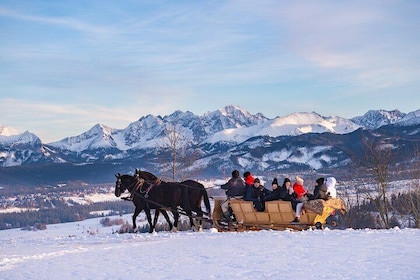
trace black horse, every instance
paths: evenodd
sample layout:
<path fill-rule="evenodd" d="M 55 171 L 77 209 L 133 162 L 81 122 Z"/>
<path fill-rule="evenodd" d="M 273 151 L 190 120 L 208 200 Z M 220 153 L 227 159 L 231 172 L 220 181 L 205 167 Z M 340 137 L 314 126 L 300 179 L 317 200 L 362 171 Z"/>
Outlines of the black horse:
<path fill-rule="evenodd" d="M 208 195 L 204 185 L 196 181 L 192 180 L 187 180 L 179 183 L 179 184 L 187 187 L 188 191 L 188 195 L 189 205 L 192 211 L 196 213 L 195 217 L 198 222 L 194 225 L 193 216 L 189 215 L 190 222 L 190 226 L 193 227 L 196 225 L 201 231 L 202 225 L 203 215 L 207 214 L 208 218 L 211 219 L 211 208 Z M 153 174 L 149 172 L 136 169 L 135 172 L 135 176 L 144 179 L 148 184 L 153 185 L 159 184 L 162 182 L 166 183 Z M 207 212 L 204 212 L 202 208 L 202 203 L 203 201 Z M 160 214 L 156 212 L 155 216 Z M 163 215 L 166 212 L 162 212 Z"/>
<path fill-rule="evenodd" d="M 146 214 L 150 228 L 149 233 L 153 232 L 157 221 L 159 212 L 162 212 L 169 224 L 171 231 L 172 229 L 172 225 L 167 214 L 164 210 L 168 210 L 172 212 L 174 216 L 174 226 L 176 229 L 179 216 L 178 207 L 182 207 L 185 212 L 191 215 L 191 211 L 189 204 L 187 190 L 185 186 L 175 183 L 162 183 L 158 185 L 148 183 L 143 179 L 134 176 L 117 174 L 115 175 L 117 179 L 115 189 L 115 195 L 118 197 L 127 190 L 130 192 L 132 200 L 135 206 L 135 211 L 133 215 L 133 228 L 137 230 L 136 222 L 136 218 L 143 209 Z M 156 209 L 153 224 L 151 218 L 150 209 Z"/>

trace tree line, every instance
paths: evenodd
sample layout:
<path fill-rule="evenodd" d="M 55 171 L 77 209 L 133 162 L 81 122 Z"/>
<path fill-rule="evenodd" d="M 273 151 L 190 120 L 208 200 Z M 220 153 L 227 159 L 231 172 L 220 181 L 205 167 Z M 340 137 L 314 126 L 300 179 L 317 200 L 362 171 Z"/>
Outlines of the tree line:
<path fill-rule="evenodd" d="M 119 215 L 127 213 L 131 213 L 134 211 L 134 207 L 132 203 L 128 203 L 125 201 L 117 201 L 101 202 L 85 205 L 80 205 L 76 204 L 72 206 L 65 204 L 59 204 L 57 199 L 57 203 L 54 208 L 41 209 L 37 211 L 29 211 L 9 213 L 4 213 L 0 214 L 0 230 L 4 229 L 19 228 L 32 227 L 39 224 L 43 225 L 72 222 L 81 221 L 90 218 L 96 217 L 98 216 L 90 213 L 96 211 L 112 210 L 111 211 L 110 215 Z"/>

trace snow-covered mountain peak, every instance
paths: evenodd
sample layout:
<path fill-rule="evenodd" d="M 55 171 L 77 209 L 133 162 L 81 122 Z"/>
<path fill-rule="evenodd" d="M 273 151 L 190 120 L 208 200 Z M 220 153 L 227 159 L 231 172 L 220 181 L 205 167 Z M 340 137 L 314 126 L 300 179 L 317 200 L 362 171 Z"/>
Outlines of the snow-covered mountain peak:
<path fill-rule="evenodd" d="M 90 129 L 84 133 L 77 136 L 68 137 L 62 140 L 55 142 L 50 143 L 49 145 L 60 149 L 64 149 L 79 152 L 83 151 L 90 148 L 93 149 L 97 148 L 110 147 L 115 147 L 116 145 L 115 141 L 112 138 L 112 134 L 117 130 L 102 124 L 96 124 Z"/>
<path fill-rule="evenodd" d="M 359 116 L 349 119 L 353 122 L 361 126 L 371 129 L 375 129 L 385 125 L 393 124 L 397 122 L 407 114 L 401 112 L 396 109 L 391 111 L 381 110 L 370 110 L 362 116 Z"/>
<path fill-rule="evenodd" d="M 254 136 L 265 136 L 265 135 L 273 137 L 284 136 L 294 136 L 307 133 L 321 133 L 328 132 L 340 134 L 349 133 L 359 128 L 359 126 L 346 119 L 338 117 L 324 117 L 314 112 L 310 113 L 295 113 L 282 117 L 276 117 L 275 119 L 266 121 L 249 127 L 241 127 L 234 129 L 226 129 L 214 134 L 205 141 L 213 144 L 222 141 L 227 142 L 240 143 Z"/>
<path fill-rule="evenodd" d="M 178 123 L 189 123 L 194 120 L 199 119 L 199 117 L 189 111 L 185 112 L 178 110 L 172 114 L 163 118 L 163 121 L 173 124 Z"/>
<path fill-rule="evenodd" d="M 242 108 L 238 106 L 234 105 L 229 105 L 219 110 L 223 115 L 227 116 L 231 116 L 238 115 L 239 113 L 246 116 L 250 116 L 251 115 L 249 112 Z"/>
<path fill-rule="evenodd" d="M 299 113 L 294 113 L 287 115 L 283 117 L 276 117 L 273 122 L 272 125 L 273 126 L 292 125 L 300 125 L 318 123 L 316 122 L 321 122 L 325 119 L 322 116 L 314 112 L 310 113 L 304 112 L 297 112 Z"/>

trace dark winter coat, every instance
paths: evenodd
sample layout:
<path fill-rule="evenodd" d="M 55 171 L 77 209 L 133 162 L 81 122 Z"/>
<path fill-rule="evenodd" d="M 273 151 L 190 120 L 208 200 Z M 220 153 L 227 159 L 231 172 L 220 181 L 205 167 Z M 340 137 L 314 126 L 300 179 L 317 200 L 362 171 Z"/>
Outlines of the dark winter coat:
<path fill-rule="evenodd" d="M 251 201 L 252 199 L 253 191 L 254 187 L 253 184 L 246 184 L 246 188 L 244 200 Z"/>
<path fill-rule="evenodd" d="M 243 196 L 245 195 L 246 185 L 245 187 L 245 182 L 239 177 L 235 177 L 237 178 L 232 178 L 226 183 L 222 185 L 221 184 L 221 188 L 225 190 L 228 197 Z"/>
<path fill-rule="evenodd" d="M 327 190 L 327 186 L 324 184 L 320 185 L 315 186 L 314 192 L 313 196 L 310 197 L 311 200 L 320 199 L 326 200 L 328 199 Z"/>
<path fill-rule="evenodd" d="M 264 187 L 264 186 L 259 185 L 261 186 L 259 188 L 255 188 L 254 185 L 250 185 L 252 186 L 247 186 L 248 191 L 247 193 L 247 197 L 246 195 L 245 200 L 249 201 L 253 201 L 264 200 L 265 195 L 269 192 Z"/>
<path fill-rule="evenodd" d="M 258 211 L 264 211 L 265 209 L 265 197 L 268 191 L 268 190 L 263 187 L 265 186 L 259 186 L 259 188 L 255 188 L 253 185 L 252 187 L 250 187 L 249 197 L 245 197 L 247 198 L 244 200 L 253 201 L 254 208 Z"/>
<path fill-rule="evenodd" d="M 266 192 L 265 196 L 265 200 L 267 201 L 280 200 L 281 198 L 281 187 L 277 187 L 276 189 L 270 192 Z"/>
<path fill-rule="evenodd" d="M 289 194 L 289 193 L 286 187 L 285 186 L 281 186 L 283 187 L 279 188 L 280 190 L 280 199 L 286 201 L 292 201 L 294 198 L 293 194 Z"/>

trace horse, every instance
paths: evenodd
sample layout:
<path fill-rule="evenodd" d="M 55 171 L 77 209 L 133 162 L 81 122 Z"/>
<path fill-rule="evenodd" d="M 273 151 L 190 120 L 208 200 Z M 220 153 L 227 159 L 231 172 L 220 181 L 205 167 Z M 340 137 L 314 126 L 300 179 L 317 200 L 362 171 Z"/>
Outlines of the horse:
<path fill-rule="evenodd" d="M 188 180 L 178 183 L 182 185 L 187 186 L 188 192 L 188 198 L 190 207 L 192 211 L 196 213 L 195 219 L 199 221 L 195 224 L 191 215 L 189 217 L 191 227 L 197 226 L 199 231 L 203 230 L 202 229 L 202 221 L 204 213 L 205 213 L 202 209 L 202 203 L 203 201 L 209 218 L 211 220 L 211 208 L 208 195 L 204 185 L 196 181 L 192 180 Z M 136 169 L 135 172 L 135 176 L 143 179 L 150 184 L 158 184 L 162 182 L 158 177 L 153 174 L 149 172 Z M 156 215 L 160 215 L 157 212 Z"/>
<path fill-rule="evenodd" d="M 187 180 L 180 183 L 180 184 L 188 186 L 188 197 L 191 208 L 196 214 L 196 220 L 198 220 L 198 227 L 200 232 L 202 229 L 202 222 L 204 213 L 207 213 L 208 219 L 211 219 L 211 208 L 209 199 L 208 194 L 203 184 L 193 180 Z M 207 212 L 202 211 L 202 203 L 203 201 Z M 190 217 L 191 228 L 194 225 Z"/>
<path fill-rule="evenodd" d="M 135 211 L 132 218 L 133 220 L 133 228 L 137 231 L 136 219 L 140 212 L 144 209 L 150 227 L 149 232 L 153 233 L 157 221 L 159 212 L 162 212 L 169 224 L 171 230 L 174 230 L 167 214 L 163 209 L 172 211 L 174 218 L 174 222 L 173 226 L 177 229 L 177 224 L 179 217 L 178 206 L 182 207 L 187 213 L 191 213 L 188 200 L 187 192 L 185 187 L 176 183 L 164 183 L 157 185 L 152 185 L 148 183 L 143 179 L 129 175 L 120 175 L 119 173 L 115 175 L 117 179 L 115 189 L 115 196 L 120 197 L 127 189 L 130 193 L 135 207 Z M 151 218 L 150 209 L 156 209 L 153 224 Z"/>

